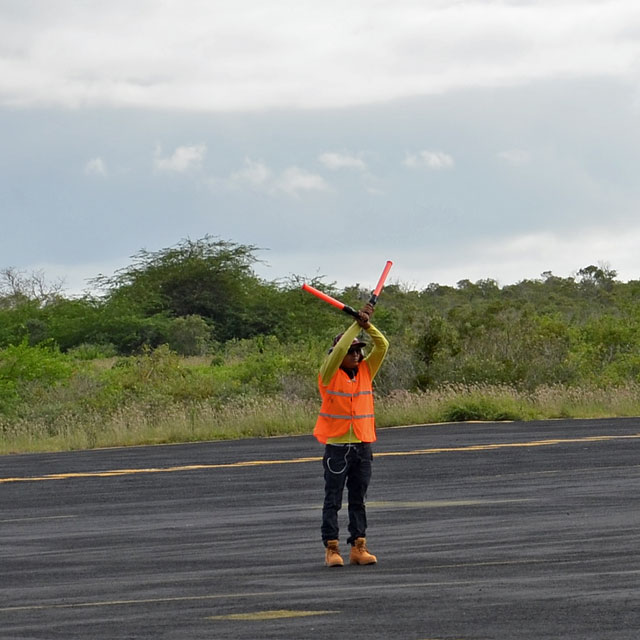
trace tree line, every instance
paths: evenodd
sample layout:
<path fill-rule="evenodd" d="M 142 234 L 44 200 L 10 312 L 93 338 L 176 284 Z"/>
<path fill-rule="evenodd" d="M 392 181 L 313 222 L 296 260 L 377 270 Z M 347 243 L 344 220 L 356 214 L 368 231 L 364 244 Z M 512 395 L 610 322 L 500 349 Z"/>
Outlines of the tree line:
<path fill-rule="evenodd" d="M 255 274 L 257 247 L 206 236 L 153 252 L 140 250 L 128 266 L 109 276 L 97 276 L 91 283 L 95 293 L 77 297 L 65 296 L 61 283 L 47 283 L 42 273 L 27 275 L 7 267 L 0 272 L 0 378 L 3 356 L 9 349 L 46 349 L 64 356 L 80 358 L 128 357 L 164 346 L 182 356 L 210 356 L 212 365 L 232 345 L 249 341 L 259 352 L 277 345 L 280 352 L 305 346 L 318 354 L 349 319 L 301 290 L 302 277 L 293 276 L 285 281 L 266 281 Z M 431 389 L 449 383 L 483 383 L 511 385 L 525 390 L 551 384 L 570 385 L 587 383 L 603 386 L 638 380 L 640 373 L 640 281 L 619 282 L 613 268 L 590 265 L 579 269 L 573 277 L 559 277 L 547 270 L 539 277 L 504 286 L 491 279 L 475 281 L 461 280 L 454 287 L 433 283 L 420 290 L 393 283 L 384 288 L 374 319 L 392 342 L 389 358 L 380 375 L 380 391 Z M 309 283 L 357 308 L 367 300 L 371 292 L 355 284 L 341 290 L 317 277 Z"/>

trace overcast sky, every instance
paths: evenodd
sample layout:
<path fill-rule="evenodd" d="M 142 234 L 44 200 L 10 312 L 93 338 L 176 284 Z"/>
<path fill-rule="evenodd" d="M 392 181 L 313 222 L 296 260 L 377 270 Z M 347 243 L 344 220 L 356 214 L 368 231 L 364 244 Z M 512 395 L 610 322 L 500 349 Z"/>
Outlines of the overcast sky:
<path fill-rule="evenodd" d="M 208 235 L 260 248 L 258 273 L 267 280 L 323 276 L 327 282 L 373 286 L 386 260 L 395 261 L 389 280 L 415 288 L 490 277 L 505 285 L 549 271 L 566 278 L 588 264 L 607 264 L 624 280 L 640 278 L 640 3 L 635 0 L 369 0 L 0 0 L 0 267 L 43 271 L 49 280 L 64 278 L 69 293 L 83 290 L 87 279 L 125 267 L 140 248 L 152 251 Z"/>

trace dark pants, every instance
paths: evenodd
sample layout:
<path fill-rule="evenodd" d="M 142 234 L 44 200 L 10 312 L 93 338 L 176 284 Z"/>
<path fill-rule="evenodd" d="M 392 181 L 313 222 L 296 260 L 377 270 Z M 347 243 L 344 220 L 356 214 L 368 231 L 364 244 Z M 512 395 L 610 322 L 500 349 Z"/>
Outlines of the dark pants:
<path fill-rule="evenodd" d="M 339 539 L 338 512 L 341 508 L 343 492 L 346 483 L 348 494 L 349 536 L 348 543 L 352 545 L 357 537 L 365 537 L 367 525 L 365 505 L 365 497 L 371 476 L 372 464 L 372 451 L 370 442 L 345 445 L 326 445 L 323 460 L 325 487 L 325 496 L 322 515 L 322 523 L 321 530 L 323 542 Z"/>

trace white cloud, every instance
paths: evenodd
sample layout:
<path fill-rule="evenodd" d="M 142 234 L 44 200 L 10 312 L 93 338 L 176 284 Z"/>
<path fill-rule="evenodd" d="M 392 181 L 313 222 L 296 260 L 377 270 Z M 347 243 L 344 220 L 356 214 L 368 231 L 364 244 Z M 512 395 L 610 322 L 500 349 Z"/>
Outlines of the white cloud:
<path fill-rule="evenodd" d="M 308 0 L 209 2 L 202 0 L 123 0 L 72 2 L 65 0 L 49 0 L 45 3 L 3 3 L 0 15 L 0 105 L 131 106 L 156 109 L 219 110 L 251 110 L 275 107 L 336 107 L 438 93 L 469 86 L 506 86 L 543 78 L 633 76 L 640 53 L 640 40 L 633 34 L 640 23 L 640 6 L 636 0 L 534 0 L 523 2 L 468 0 L 464 2 L 401 0 L 365 0 L 312 2 Z"/>
<path fill-rule="evenodd" d="M 248 185 L 254 187 L 262 187 L 268 184 L 271 178 L 272 174 L 271 170 L 263 163 L 249 158 L 245 158 L 244 167 L 230 176 L 230 181 L 232 185 L 237 186 Z"/>
<path fill-rule="evenodd" d="M 84 171 L 86 175 L 91 175 L 95 176 L 106 177 L 108 173 L 107 167 L 105 161 L 100 157 L 95 157 L 90 160 L 85 164 Z"/>
<path fill-rule="evenodd" d="M 407 153 L 404 162 L 405 166 L 414 169 L 419 169 L 424 168 L 432 170 L 452 169 L 455 163 L 452 156 L 440 151 L 435 151 L 423 150 L 416 153 Z"/>
<path fill-rule="evenodd" d="M 280 175 L 274 185 L 274 190 L 295 197 L 299 196 L 300 193 L 306 191 L 330 191 L 331 189 L 329 185 L 322 176 L 311 173 L 298 167 L 289 167 Z"/>
<path fill-rule="evenodd" d="M 519 149 L 513 149 L 511 150 L 506 150 L 498 153 L 497 156 L 507 164 L 513 166 L 522 166 L 528 164 L 532 158 L 528 151 Z"/>
<path fill-rule="evenodd" d="M 333 152 L 326 152 L 318 156 L 318 160 L 326 167 L 331 170 L 350 169 L 354 169 L 363 171 L 367 168 L 365 162 L 359 157 L 345 153 Z"/>
<path fill-rule="evenodd" d="M 183 146 L 177 147 L 171 156 L 162 156 L 162 150 L 160 146 L 156 147 L 154 159 L 154 164 L 155 168 L 161 171 L 166 171 L 182 173 L 201 167 L 207 148 L 205 144 L 197 144 L 199 145 Z"/>
<path fill-rule="evenodd" d="M 270 195 L 277 195 L 282 194 L 292 197 L 298 197 L 303 192 L 317 191 L 315 192 L 331 191 L 331 187 L 323 177 L 296 166 L 289 167 L 277 173 L 261 161 L 257 161 L 245 157 L 243 168 L 231 174 L 227 181 L 227 185 L 233 189 L 239 189 L 245 187 L 262 191 Z"/>

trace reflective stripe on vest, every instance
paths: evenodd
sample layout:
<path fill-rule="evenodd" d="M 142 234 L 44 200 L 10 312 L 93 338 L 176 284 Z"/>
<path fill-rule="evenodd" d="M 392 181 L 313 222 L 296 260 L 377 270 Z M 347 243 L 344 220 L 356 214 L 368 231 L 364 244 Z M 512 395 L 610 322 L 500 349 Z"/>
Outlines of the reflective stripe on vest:
<path fill-rule="evenodd" d="M 321 412 L 320 411 L 319 416 L 335 419 L 355 419 L 374 418 L 374 414 L 363 414 L 351 415 L 329 414 Z"/>
<path fill-rule="evenodd" d="M 358 439 L 364 442 L 375 442 L 374 400 L 371 385 L 371 377 L 368 365 L 364 361 L 360 366 L 355 379 L 350 379 L 346 372 L 339 369 L 327 386 L 322 385 L 322 379 L 318 380 L 319 388 L 322 399 L 322 404 L 314 430 L 315 437 L 321 442 L 325 443 L 328 439 L 342 436 L 353 426 L 354 433 Z"/>
<path fill-rule="evenodd" d="M 360 395 L 372 395 L 372 391 L 366 390 L 355 393 L 340 392 L 329 390 L 325 391 L 328 395 L 332 395 L 344 397 L 356 397 Z"/>

